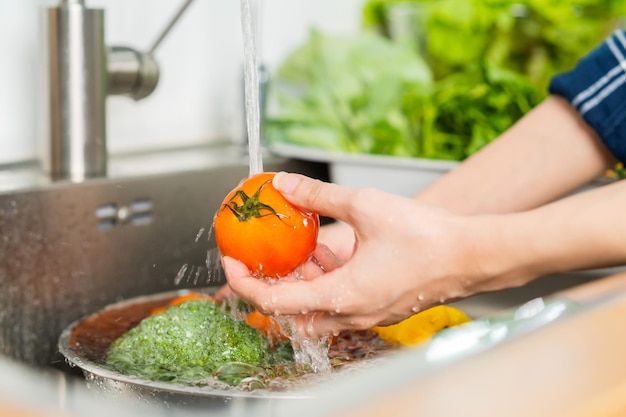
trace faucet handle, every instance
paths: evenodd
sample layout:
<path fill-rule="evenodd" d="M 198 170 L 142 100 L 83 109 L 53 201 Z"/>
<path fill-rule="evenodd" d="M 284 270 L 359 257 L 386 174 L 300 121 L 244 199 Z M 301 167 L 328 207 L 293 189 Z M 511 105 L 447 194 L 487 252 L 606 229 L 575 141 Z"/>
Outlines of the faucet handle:
<path fill-rule="evenodd" d="M 137 100 L 147 97 L 155 90 L 159 79 L 159 68 L 158 64 L 151 54 L 141 52 L 133 48 L 124 46 L 113 46 L 108 48 L 108 57 L 107 64 L 108 80 L 107 91 L 108 95 L 125 95 Z"/>
<path fill-rule="evenodd" d="M 137 100 L 147 97 L 155 90 L 159 79 L 159 67 L 153 56 L 155 51 L 189 6 L 193 0 L 186 0 L 161 32 L 147 52 L 142 52 L 126 46 L 115 46 L 108 48 L 108 86 L 107 90 L 109 95 L 125 95 Z M 85 0 L 63 0 L 68 1 L 82 2 Z"/>
<path fill-rule="evenodd" d="M 161 43 L 175 25 L 180 18 L 193 1 L 194 0 L 185 0 L 185 1 L 164 28 L 148 50 L 146 55 L 153 55 L 156 50 Z"/>

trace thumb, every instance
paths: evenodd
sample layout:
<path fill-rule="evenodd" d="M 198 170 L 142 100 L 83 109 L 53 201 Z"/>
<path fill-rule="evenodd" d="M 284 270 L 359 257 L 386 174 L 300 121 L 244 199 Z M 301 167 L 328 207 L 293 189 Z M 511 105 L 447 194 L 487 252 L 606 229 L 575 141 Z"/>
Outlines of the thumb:
<path fill-rule="evenodd" d="M 346 187 L 341 187 L 335 184 L 327 183 L 307 177 L 303 175 L 283 172 L 279 172 L 275 176 L 272 184 L 285 198 L 295 205 L 305 210 L 309 210 L 322 215 L 349 222 L 348 216 L 351 210 L 353 198 L 352 197 L 354 190 Z"/>

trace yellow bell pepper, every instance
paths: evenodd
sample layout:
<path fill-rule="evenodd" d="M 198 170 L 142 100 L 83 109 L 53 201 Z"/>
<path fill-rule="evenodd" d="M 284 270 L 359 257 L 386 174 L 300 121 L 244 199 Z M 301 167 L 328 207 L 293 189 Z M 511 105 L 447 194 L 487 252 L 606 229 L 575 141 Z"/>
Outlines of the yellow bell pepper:
<path fill-rule="evenodd" d="M 389 343 L 407 346 L 415 345 L 427 340 L 442 329 L 454 326 L 471 321 L 471 319 L 463 312 L 457 308 L 443 305 L 439 305 L 420 312 L 396 324 L 388 326 L 377 326 L 371 329 L 382 339 Z"/>

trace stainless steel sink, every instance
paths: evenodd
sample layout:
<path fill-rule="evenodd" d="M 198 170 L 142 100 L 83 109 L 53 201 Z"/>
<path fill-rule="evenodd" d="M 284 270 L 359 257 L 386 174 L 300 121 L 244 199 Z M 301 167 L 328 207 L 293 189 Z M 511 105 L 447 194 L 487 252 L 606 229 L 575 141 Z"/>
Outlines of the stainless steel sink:
<path fill-rule="evenodd" d="M 72 322 L 113 302 L 130 297 L 181 288 L 223 284 L 223 277 L 216 263 L 207 265 L 207 256 L 215 246 L 210 234 L 212 217 L 226 193 L 248 174 L 248 158 L 239 147 L 221 146 L 125 156 L 111 159 L 109 177 L 78 183 L 49 181 L 34 167 L 13 167 L 0 171 L 0 216 L 0 319 L 0 353 L 23 362 L 38 365 L 63 364 L 55 346 L 61 331 Z M 544 278 L 524 287 L 473 297 L 458 304 L 471 315 L 484 316 L 607 274 L 600 271 Z M 265 169 L 297 171 L 327 180 L 326 165 L 267 156 Z"/>
<path fill-rule="evenodd" d="M 0 369 L 13 379 L 0 378 L 0 400 L 17 392 L 25 399 L 24 388 L 43 391 L 41 400 L 55 409 L 61 408 L 76 409 L 93 408 L 93 397 L 85 388 L 83 378 L 75 378 L 57 350 L 57 341 L 62 330 L 72 322 L 113 302 L 132 297 L 183 288 L 223 284 L 220 267 L 207 265 L 207 256 L 215 247 L 209 229 L 213 214 L 228 191 L 248 174 L 247 157 L 241 149 L 233 146 L 218 146 L 112 158 L 108 177 L 79 183 L 51 182 L 33 165 L 0 167 L 0 341 Z M 473 297 L 456 304 L 473 317 L 485 317 L 516 307 L 533 298 L 544 296 L 608 275 L 611 271 L 589 271 L 542 278 L 523 287 Z M 328 179 L 326 165 L 268 156 L 264 159 L 266 170 L 288 170 Z M 103 414 L 115 409 L 118 415 L 137 415 L 134 402 L 127 407 L 117 399 L 113 401 L 104 399 Z M 150 409 L 146 415 L 171 415 L 169 409 Z M 233 403 L 222 411 L 228 415 L 244 406 Z M 376 379 L 377 370 L 372 369 L 368 377 Z M 421 375 L 419 370 L 411 370 L 411 375 Z"/>
<path fill-rule="evenodd" d="M 209 232 L 213 215 L 227 192 L 248 174 L 247 156 L 238 147 L 226 146 L 130 156 L 110 160 L 110 176 L 79 183 L 51 183 L 37 173 L 36 167 L 12 167 L 3 178 L 13 178 L 0 186 L 0 233 L 0 353 L 30 364 L 47 365 L 62 361 L 56 347 L 61 330 L 75 320 L 119 299 L 179 288 L 222 284 L 223 279 L 217 266 L 207 267 L 207 253 L 215 246 Z M 325 166 L 267 156 L 265 169 L 297 171 L 325 179 Z"/>

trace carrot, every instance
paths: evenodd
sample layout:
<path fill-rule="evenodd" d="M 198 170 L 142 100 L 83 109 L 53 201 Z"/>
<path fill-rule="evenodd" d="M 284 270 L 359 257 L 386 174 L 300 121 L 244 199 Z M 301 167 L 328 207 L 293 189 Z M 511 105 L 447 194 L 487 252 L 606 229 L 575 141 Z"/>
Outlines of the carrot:
<path fill-rule="evenodd" d="M 208 295 L 196 292 L 190 292 L 190 293 L 177 297 L 172 300 L 167 304 L 165 306 L 156 308 L 151 310 L 151 315 L 157 314 L 166 311 L 169 307 L 180 304 L 186 301 L 193 300 L 203 300 L 210 301 L 213 299 Z"/>
<path fill-rule="evenodd" d="M 273 317 L 264 315 L 257 311 L 253 311 L 246 316 L 245 321 L 248 325 L 257 329 L 267 337 L 271 342 L 278 341 L 287 341 L 289 340 L 288 336 L 283 333 L 277 321 Z"/>

